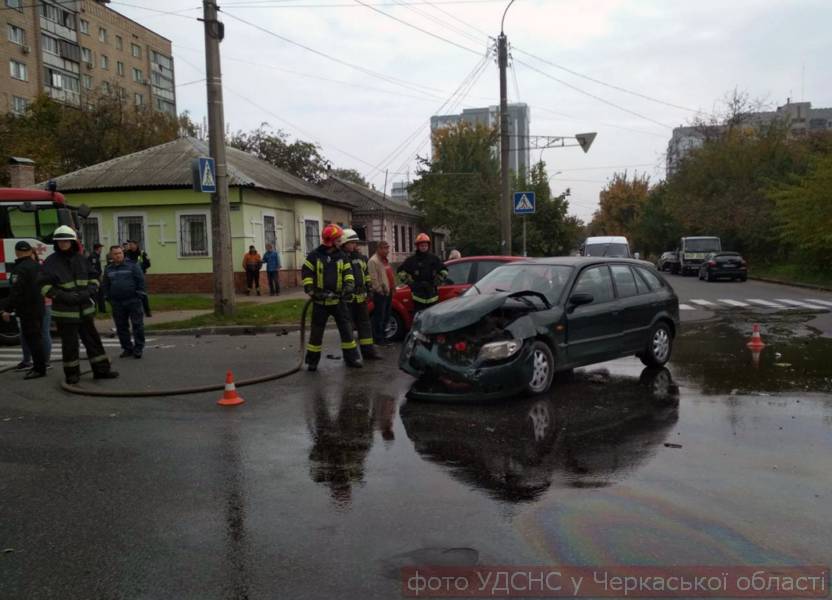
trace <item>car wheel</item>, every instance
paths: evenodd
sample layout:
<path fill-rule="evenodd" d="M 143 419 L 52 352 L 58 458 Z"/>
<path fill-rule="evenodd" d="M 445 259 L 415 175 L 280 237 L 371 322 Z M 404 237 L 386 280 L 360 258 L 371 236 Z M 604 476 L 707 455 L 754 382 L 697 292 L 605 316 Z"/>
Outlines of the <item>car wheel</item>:
<path fill-rule="evenodd" d="M 554 357 L 549 347 L 544 342 L 538 341 L 534 341 L 531 350 L 532 371 L 526 386 L 526 392 L 530 394 L 536 394 L 545 393 L 550 388 L 554 374 Z"/>
<path fill-rule="evenodd" d="M 705 281 L 710 282 L 714 281 L 713 280 L 709 271 L 706 271 L 705 274 Z"/>
<path fill-rule="evenodd" d="M 746 282 L 747 280 L 747 275 L 746 277 L 742 277 L 738 280 L 741 282 Z"/>
<path fill-rule="evenodd" d="M 388 341 L 399 341 L 404 338 L 405 330 L 404 320 L 395 312 L 392 311 L 385 330 L 385 336 Z"/>
<path fill-rule="evenodd" d="M 664 365 L 669 361 L 672 349 L 673 337 L 669 326 L 663 322 L 659 322 L 652 328 L 645 351 L 637 355 L 646 366 L 653 367 L 660 367 Z"/>

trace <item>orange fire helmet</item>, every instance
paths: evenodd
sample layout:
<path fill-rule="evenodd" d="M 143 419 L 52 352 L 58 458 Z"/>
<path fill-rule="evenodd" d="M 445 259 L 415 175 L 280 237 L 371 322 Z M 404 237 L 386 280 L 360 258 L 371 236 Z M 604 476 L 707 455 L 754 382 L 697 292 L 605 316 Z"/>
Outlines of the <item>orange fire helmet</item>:
<path fill-rule="evenodd" d="M 331 224 L 324 227 L 322 234 L 322 244 L 327 247 L 332 247 L 340 239 L 343 234 L 343 231 L 341 227 L 335 224 Z"/>

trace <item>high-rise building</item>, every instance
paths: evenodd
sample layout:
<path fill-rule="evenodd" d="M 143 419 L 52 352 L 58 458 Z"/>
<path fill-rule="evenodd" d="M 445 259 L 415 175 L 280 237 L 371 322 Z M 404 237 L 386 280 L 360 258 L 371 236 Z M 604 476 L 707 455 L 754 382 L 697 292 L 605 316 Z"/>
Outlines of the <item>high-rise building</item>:
<path fill-rule="evenodd" d="M 8 65 L 8 71 L 0 71 L 0 112 L 22 113 L 28 104 L 40 93 L 45 93 L 57 101 L 79 107 L 83 100 L 98 93 L 117 94 L 124 102 L 147 107 L 176 116 L 175 83 L 171 41 L 110 8 L 108 0 L 0 0 L 3 34 L 0 38 L 0 62 Z"/>
<path fill-rule="evenodd" d="M 528 173 L 531 164 L 529 142 L 530 113 L 528 105 L 523 103 L 508 104 L 509 124 L 509 169 L 516 173 Z M 464 109 L 461 114 L 431 116 L 431 132 L 461 122 L 499 128 L 500 124 L 499 106 L 491 106 L 487 107 Z M 499 142 L 495 149 L 499 156 Z"/>

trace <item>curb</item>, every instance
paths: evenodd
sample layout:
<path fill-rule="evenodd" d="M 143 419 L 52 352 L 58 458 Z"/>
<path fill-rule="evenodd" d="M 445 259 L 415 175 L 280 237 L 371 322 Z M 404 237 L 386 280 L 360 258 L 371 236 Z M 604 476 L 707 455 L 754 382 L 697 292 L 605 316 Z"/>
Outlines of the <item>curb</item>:
<path fill-rule="evenodd" d="M 819 285 L 786 281 L 769 278 L 748 275 L 748 279 L 752 280 L 781 285 L 802 288 L 820 291 L 832 291 L 832 287 Z"/>
<path fill-rule="evenodd" d="M 292 324 L 282 325 L 251 326 L 224 326 L 202 327 L 187 329 L 146 329 L 146 333 L 150 333 L 161 336 L 182 336 L 223 335 L 252 335 L 272 333 L 276 333 L 283 335 L 299 331 L 301 326 Z M 327 327 L 328 330 L 334 327 Z"/>

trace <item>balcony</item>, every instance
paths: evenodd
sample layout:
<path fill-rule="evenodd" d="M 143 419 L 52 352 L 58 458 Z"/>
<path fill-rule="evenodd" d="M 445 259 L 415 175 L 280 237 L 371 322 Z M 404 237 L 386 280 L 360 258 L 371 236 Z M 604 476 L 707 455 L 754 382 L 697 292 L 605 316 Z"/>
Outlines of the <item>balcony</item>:
<path fill-rule="evenodd" d="M 45 84 L 44 91 L 49 97 L 58 102 L 73 106 L 80 106 L 80 93 L 62 89 L 54 88 Z"/>
<path fill-rule="evenodd" d="M 40 23 L 41 29 L 64 39 L 77 43 L 78 40 L 76 31 L 45 18 L 46 17 L 40 16 Z"/>

